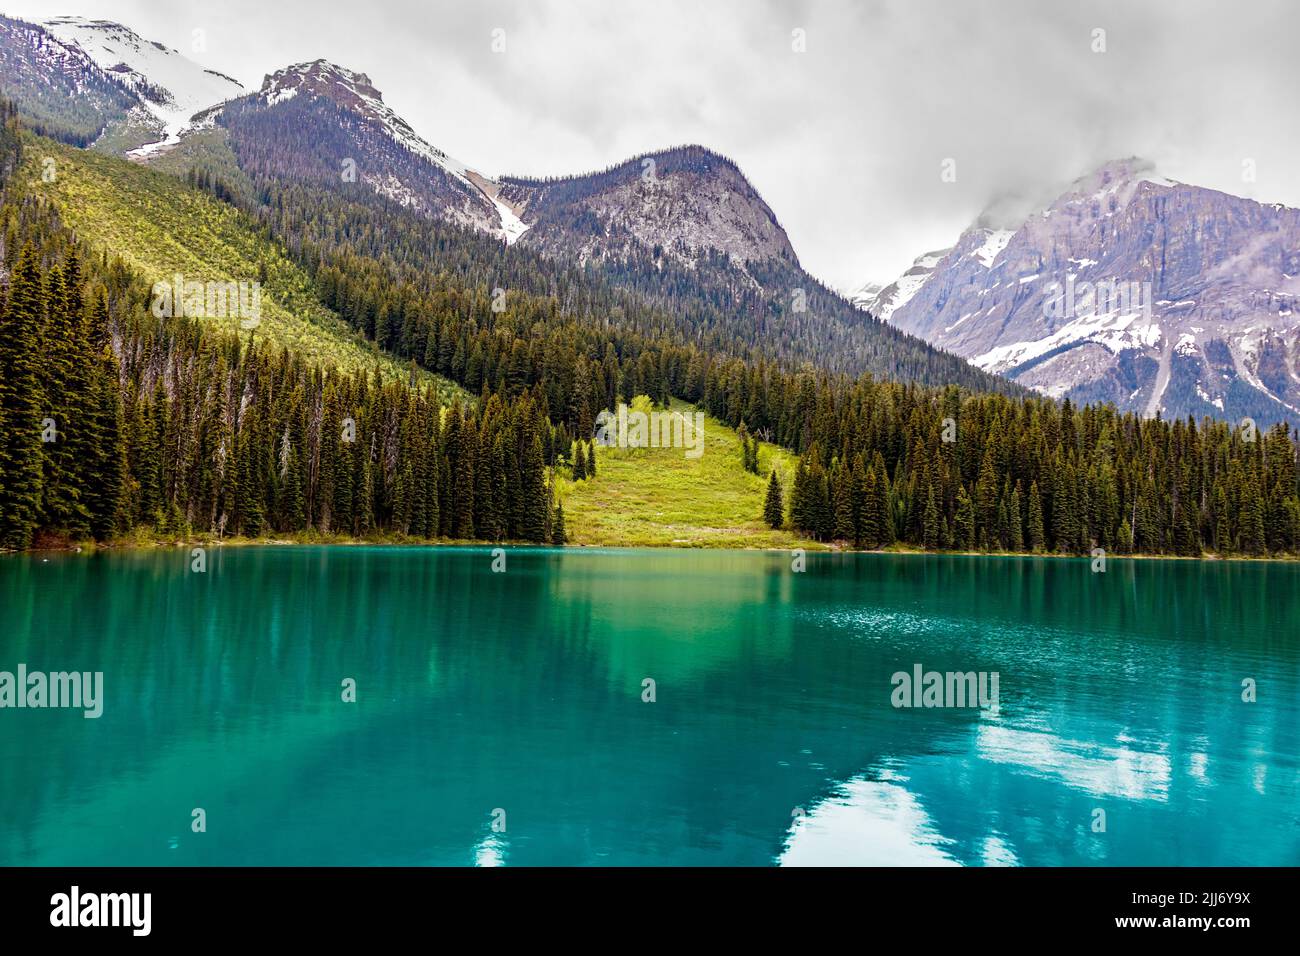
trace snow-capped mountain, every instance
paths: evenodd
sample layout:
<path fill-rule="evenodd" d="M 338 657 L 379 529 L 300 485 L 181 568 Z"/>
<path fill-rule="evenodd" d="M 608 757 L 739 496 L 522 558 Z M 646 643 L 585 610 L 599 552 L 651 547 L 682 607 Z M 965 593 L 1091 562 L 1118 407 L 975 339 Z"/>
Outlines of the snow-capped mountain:
<path fill-rule="evenodd" d="M 1300 314 L 1300 211 L 1163 179 L 1143 160 L 1113 161 L 1073 184 L 1052 204 L 1007 229 L 976 223 L 933 265 L 925 256 L 900 281 L 892 302 L 875 296 L 876 313 L 901 328 L 1046 394 L 1083 401 L 1107 400 L 1140 413 L 1300 421 Z"/>
<path fill-rule="evenodd" d="M 869 281 L 850 293 L 848 297 L 856 305 L 882 320 L 887 321 L 894 312 L 910 301 L 928 280 L 938 264 L 950 250 L 941 250 L 922 255 L 916 259 L 911 267 L 898 279 L 886 285 Z"/>
<path fill-rule="evenodd" d="M 0 16 L 0 85 L 5 95 L 16 103 L 22 116 L 37 132 L 54 135 L 82 147 L 95 142 L 110 125 L 124 123 L 130 111 L 138 106 L 138 96 L 117 77 L 104 71 L 93 59 L 75 44 L 62 41 L 40 25 Z"/>
<path fill-rule="evenodd" d="M 45 28 L 64 42 L 82 50 L 103 69 L 119 79 L 138 96 L 140 109 L 151 126 L 155 126 L 160 138 L 131 152 L 143 156 L 175 144 L 196 113 L 214 105 L 246 93 L 241 84 L 228 76 L 202 67 L 178 52 L 159 43 L 145 40 L 129 28 L 113 22 L 72 17 L 62 17 L 44 21 Z"/>

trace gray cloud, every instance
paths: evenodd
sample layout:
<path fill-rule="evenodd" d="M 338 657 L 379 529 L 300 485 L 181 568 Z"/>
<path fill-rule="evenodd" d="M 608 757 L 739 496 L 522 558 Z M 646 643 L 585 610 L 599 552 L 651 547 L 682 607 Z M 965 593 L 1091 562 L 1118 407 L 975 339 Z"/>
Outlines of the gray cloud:
<path fill-rule="evenodd" d="M 1040 0 L 892 0 L 788 3 L 585 0 L 302 2 L 95 0 L 53 11 L 46 0 L 5 0 L 10 14 L 32 18 L 62 13 L 119 20 L 146 36 L 187 51 L 194 27 L 208 30 L 208 51 L 194 57 L 253 86 L 279 65 L 323 56 L 369 74 L 389 103 L 432 143 L 488 173 L 560 174 L 600 168 L 642 151 L 685 142 L 701 142 L 734 158 L 775 210 L 807 268 L 836 286 L 895 277 L 919 253 L 949 244 L 991 202 L 1003 210 L 1050 198 L 1056 188 L 1108 159 L 1135 154 L 1152 159 L 1164 176 L 1300 207 L 1300 138 L 1293 102 L 1300 75 L 1294 37 L 1300 34 L 1300 7 L 1285 0 L 1045 3 Z M 941 182 L 940 163 L 956 160 L 957 182 Z M 793 29 L 806 30 L 807 52 L 792 52 Z M 1094 29 L 1106 30 L 1106 53 L 1092 52 Z M 505 29 L 506 52 L 491 52 L 495 28 Z M 1254 160 L 1258 180 L 1242 182 L 1242 163 Z"/>

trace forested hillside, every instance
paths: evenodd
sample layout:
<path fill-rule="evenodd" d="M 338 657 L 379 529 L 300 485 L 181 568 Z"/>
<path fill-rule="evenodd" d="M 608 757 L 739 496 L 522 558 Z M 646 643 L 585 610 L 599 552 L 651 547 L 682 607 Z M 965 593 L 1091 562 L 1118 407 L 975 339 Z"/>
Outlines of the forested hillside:
<path fill-rule="evenodd" d="M 410 386 L 408 377 L 319 366 L 275 345 L 250 344 L 235 334 L 186 317 L 156 319 L 148 308 L 150 286 L 121 259 L 93 252 L 64 225 L 55 206 L 17 177 L 23 144 L 8 104 L 0 154 L 5 292 L 0 322 L 0 546 L 13 548 L 85 538 L 107 539 L 143 527 L 174 538 L 198 534 L 264 535 L 309 529 L 362 536 L 378 532 L 418 536 L 542 541 L 554 538 L 545 469 L 558 443 L 534 395 L 488 396 L 479 404 L 444 408 L 433 383 Z"/>
<path fill-rule="evenodd" d="M 529 234 L 511 247 L 491 235 L 421 214 L 423 200 L 378 192 L 360 169 L 352 182 L 339 174 L 349 149 L 342 125 L 330 138 L 312 137 L 324 111 L 336 119 L 347 115 L 316 100 L 265 107 L 254 97 L 224 106 L 215 120 L 226 131 L 241 174 L 254 182 L 255 208 L 277 237 L 300 252 L 306 269 L 317 263 L 342 271 L 350 287 L 371 287 L 365 310 L 387 310 L 396 329 L 417 298 L 438 293 L 443 276 L 468 289 L 485 288 L 552 298 L 562 310 L 582 320 L 637 333 L 669 336 L 719 355 L 776 361 L 789 368 L 806 363 L 837 374 L 872 375 L 1020 394 L 1024 390 L 868 316 L 803 272 L 793 257 L 759 259 L 740 269 L 727 253 L 704 247 L 688 264 L 638 241 L 619 246 L 617 256 L 590 258 L 567 252 L 565 216 L 573 213 L 550 198 L 587 195 L 579 186 L 543 183 L 537 188 L 548 212 L 539 229 L 556 240 L 531 249 Z M 355 255 L 374 259 L 382 265 L 357 273 Z M 638 179 L 626 163 L 604 176 Z M 680 169 L 667 159 L 664 177 L 692 169 L 685 158 Z M 527 181 L 514 179 L 513 191 L 524 189 Z M 719 168 L 735 166 L 717 157 Z"/>
<path fill-rule="evenodd" d="M 1284 425 L 1259 435 L 1214 422 L 1144 420 L 1103 405 L 1078 408 L 1044 399 L 844 376 L 769 357 L 719 316 L 713 331 L 581 271 L 347 192 L 253 175 L 256 200 L 247 210 L 287 252 L 316 302 L 294 307 L 331 309 L 363 340 L 396 356 L 391 372 L 344 367 L 328 354 L 308 360 L 293 341 L 264 341 L 191 319 L 153 317 L 146 276 L 65 227 L 54 192 L 20 174 L 23 142 L 11 107 L 2 139 L 4 300 L 0 316 L 0 540 L 7 547 L 144 530 L 171 536 L 308 534 L 539 541 L 563 539 L 552 474 L 584 482 L 581 495 L 564 485 L 569 509 L 619 500 L 594 485 L 618 475 L 585 476 L 597 413 L 638 396 L 695 403 L 725 425 L 800 455 L 791 480 L 773 482 L 748 451 L 736 465 L 760 472 L 751 483 L 755 520 L 763 513 L 758 489 L 766 478 L 786 507 L 768 515 L 772 524 L 850 545 L 1083 552 L 1093 547 L 1164 554 L 1293 554 L 1300 544 L 1295 437 Z M 412 364 L 447 376 L 479 397 L 445 406 L 430 381 L 395 372 Z M 156 201 L 194 203 L 198 187 L 237 202 L 237 192 L 206 172 Z M 590 516 L 570 517 L 566 528 L 595 528 Z"/>

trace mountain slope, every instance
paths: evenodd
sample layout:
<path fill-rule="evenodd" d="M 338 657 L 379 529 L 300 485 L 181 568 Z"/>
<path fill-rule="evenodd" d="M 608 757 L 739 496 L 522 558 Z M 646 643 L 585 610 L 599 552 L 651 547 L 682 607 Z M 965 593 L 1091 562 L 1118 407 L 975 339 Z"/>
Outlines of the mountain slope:
<path fill-rule="evenodd" d="M 1251 417 L 1263 424 L 1281 420 L 1300 422 L 1300 318 L 1300 211 L 1158 178 L 1146 162 L 1126 160 L 1109 164 L 1073 184 L 1054 203 L 1011 228 L 1000 229 L 978 222 L 925 274 L 909 271 L 920 285 L 885 314 L 897 326 L 1039 391 L 1080 401 L 1113 401 L 1122 409 L 1169 416 Z"/>
<path fill-rule="evenodd" d="M 107 73 L 88 55 L 75 44 L 66 43 L 39 25 L 0 16 L 0 92 L 16 103 L 21 117 L 35 130 L 81 146 L 88 145 L 98 139 L 108 126 L 125 124 L 129 113 L 138 106 L 138 96 L 117 77 Z"/>
<path fill-rule="evenodd" d="M 21 174 L 31 185 L 32 192 L 56 203 L 65 222 L 93 245 L 118 256 L 140 273 L 148 283 L 172 283 L 178 274 L 185 281 L 260 281 L 260 322 L 254 331 L 257 338 L 291 350 L 303 358 L 348 370 L 381 370 L 390 376 L 407 376 L 407 368 L 366 341 L 320 303 L 310 277 L 288 259 L 282 248 L 259 233 L 239 212 L 170 176 L 115 158 L 39 140 L 40 148 L 28 150 Z M 51 183 L 41 177 L 44 157 L 54 158 L 57 174 Z M 203 319 L 240 331 L 238 317 Z"/>
<path fill-rule="evenodd" d="M 133 148 L 132 155 L 144 156 L 175 144 L 195 114 L 220 102 L 243 95 L 245 91 L 241 84 L 227 76 L 201 67 L 178 52 L 155 42 L 147 41 L 125 26 L 109 21 L 60 16 L 44 22 L 45 28 L 65 43 L 81 50 L 104 70 L 119 80 L 139 98 L 136 116 L 145 132 L 158 138 Z"/>
<path fill-rule="evenodd" d="M 855 304 L 883 321 L 888 321 L 894 312 L 910 301 L 933 274 L 936 267 L 951 250 L 940 250 L 924 254 L 916 259 L 911 267 L 897 280 L 886 285 L 870 281 L 849 294 L 849 299 Z"/>
<path fill-rule="evenodd" d="M 367 75 L 321 60 L 290 66 L 266 77 L 259 91 L 212 112 L 212 119 L 229 131 L 231 144 L 242 166 L 250 175 L 307 180 L 335 187 L 357 182 L 403 207 L 513 242 L 523 229 L 507 204 L 496 199 L 497 184 L 425 141 L 384 102 Z"/>

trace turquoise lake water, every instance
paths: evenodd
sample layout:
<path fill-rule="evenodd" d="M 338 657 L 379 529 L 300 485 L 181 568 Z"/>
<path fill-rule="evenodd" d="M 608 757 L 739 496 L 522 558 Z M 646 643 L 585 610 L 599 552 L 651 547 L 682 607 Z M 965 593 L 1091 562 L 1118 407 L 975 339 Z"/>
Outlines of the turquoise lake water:
<path fill-rule="evenodd" d="M 192 572 L 188 550 L 0 557 L 0 670 L 103 672 L 103 716 L 87 720 L 78 709 L 0 708 L 0 865 L 804 865 L 1300 865 L 1300 564 L 1113 560 L 1098 574 L 1085 559 L 810 554 L 803 574 L 785 553 L 508 548 L 505 573 L 493 573 L 490 549 L 272 546 L 208 550 L 206 572 Z M 998 707 L 894 707 L 895 674 L 925 671 L 998 674 Z M 207 832 L 193 832 L 194 809 L 203 809 Z M 1243 681 L 1254 681 L 1254 702 L 1243 701 Z"/>

